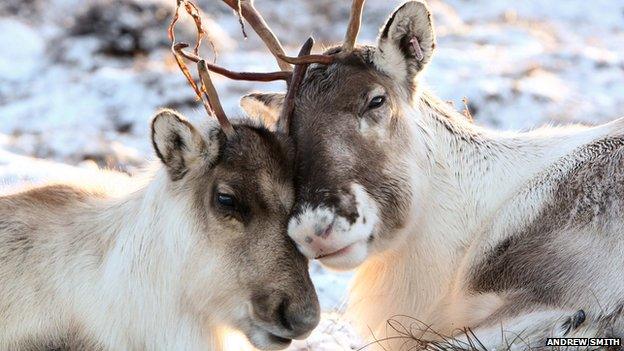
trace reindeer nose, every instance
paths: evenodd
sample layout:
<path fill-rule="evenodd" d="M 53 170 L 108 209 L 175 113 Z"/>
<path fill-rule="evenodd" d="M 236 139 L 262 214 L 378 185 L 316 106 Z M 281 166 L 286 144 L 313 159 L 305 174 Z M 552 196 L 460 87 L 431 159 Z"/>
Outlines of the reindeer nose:
<path fill-rule="evenodd" d="M 304 240 L 306 245 L 316 251 L 325 251 L 328 247 L 330 241 L 329 238 L 333 228 L 333 224 L 330 224 L 326 226 L 316 226 L 314 232 L 306 235 Z"/>
<path fill-rule="evenodd" d="M 263 321 L 279 327 L 284 330 L 278 336 L 298 339 L 307 337 L 310 331 L 312 331 L 320 321 L 320 307 L 315 294 L 313 298 L 305 298 L 293 303 L 293 299 L 286 295 L 276 292 L 256 295 L 252 300 L 256 316 Z"/>
<path fill-rule="evenodd" d="M 308 336 L 309 332 L 314 329 L 319 322 L 320 318 L 320 313 L 318 308 L 314 308 L 306 307 L 302 308 L 293 304 L 288 302 L 288 300 L 284 300 L 279 306 L 278 315 L 281 323 L 284 328 L 292 332 L 292 334 L 296 336 L 295 338 L 303 339 Z"/>
<path fill-rule="evenodd" d="M 338 251 L 344 247 L 345 244 L 332 235 L 333 229 L 333 223 L 323 227 L 317 227 L 314 234 L 306 235 L 304 239 L 305 243 L 298 243 L 298 246 L 305 245 L 308 251 L 314 255 L 309 258 L 318 258 Z"/>

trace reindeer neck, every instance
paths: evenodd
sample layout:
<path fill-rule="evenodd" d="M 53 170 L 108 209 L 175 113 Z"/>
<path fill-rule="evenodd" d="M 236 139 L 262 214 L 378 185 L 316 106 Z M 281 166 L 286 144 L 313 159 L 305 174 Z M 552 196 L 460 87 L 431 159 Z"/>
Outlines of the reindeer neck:
<path fill-rule="evenodd" d="M 544 128 L 522 133 L 494 131 L 476 126 L 454 110 L 449 104 L 441 101 L 427 92 L 422 93 L 420 108 L 423 116 L 433 135 L 430 159 L 431 186 L 430 195 L 441 208 L 440 216 L 445 212 L 445 221 L 455 222 L 457 236 L 470 241 L 470 235 L 492 216 L 533 178 L 539 173 L 544 171 L 557 160 L 583 145 L 612 134 L 618 121 L 598 127 L 574 126 L 559 128 Z"/>
<path fill-rule="evenodd" d="M 198 230 L 189 219 L 189 201 L 180 196 L 172 195 L 173 191 L 167 188 L 171 185 L 164 170 L 160 169 L 154 173 L 153 177 L 147 185 L 122 198 L 106 201 L 98 205 L 100 214 L 93 220 L 102 224 L 103 235 L 114 238 L 106 255 L 104 263 L 105 267 L 127 273 L 134 272 L 140 277 L 147 269 L 153 274 L 162 270 L 163 274 L 180 268 L 175 266 L 174 262 L 182 262 L 177 257 L 182 257 L 193 246 L 192 233 Z"/>
<path fill-rule="evenodd" d="M 96 272 L 86 274 L 87 277 L 96 276 L 92 291 L 78 293 L 100 297 L 100 304 L 84 306 L 86 315 L 99 316 L 116 315 L 141 316 L 142 321 L 131 319 L 115 322 L 126 324 L 117 329 L 126 331 L 126 335 L 110 335 L 110 339 L 120 338 L 124 341 L 127 335 L 135 335 L 139 341 L 146 335 L 159 332 L 150 339 L 167 344 L 142 346 L 149 348 L 193 349 L 190 345 L 178 344 L 184 341 L 194 340 L 195 336 L 183 335 L 179 333 L 196 333 L 198 338 L 212 333 L 209 327 L 196 330 L 188 328 L 198 325 L 197 316 L 189 315 L 184 317 L 186 328 L 172 325 L 179 320 L 180 297 L 184 295 L 186 287 L 179 282 L 184 281 L 186 259 L 196 243 L 192 239 L 195 228 L 188 219 L 188 201 L 171 194 L 166 172 L 159 169 L 147 185 L 124 197 L 99 201 L 84 214 L 81 226 L 98 228 L 94 235 L 108 239 Z"/>

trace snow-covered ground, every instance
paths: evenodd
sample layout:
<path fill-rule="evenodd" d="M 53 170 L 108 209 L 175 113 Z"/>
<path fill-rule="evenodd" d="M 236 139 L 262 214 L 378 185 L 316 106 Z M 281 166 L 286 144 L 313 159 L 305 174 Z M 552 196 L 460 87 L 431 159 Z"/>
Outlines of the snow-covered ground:
<path fill-rule="evenodd" d="M 197 121 L 205 116 L 168 52 L 166 28 L 175 0 L 3 0 L 0 5 L 0 187 L 47 179 L 80 178 L 100 167 L 108 167 L 134 174 L 153 157 L 148 132 L 148 122 L 157 107 L 174 107 Z M 468 98 L 468 106 L 477 123 L 501 129 L 525 129 L 549 123 L 601 123 L 624 115 L 624 2 L 609 0 L 571 0 L 547 1 L 431 0 L 429 4 L 434 13 L 438 37 L 438 51 L 425 77 L 428 86 L 444 99 L 453 101 L 457 109 L 463 108 L 462 97 Z M 308 35 L 313 34 L 319 43 L 316 50 L 339 41 L 343 37 L 350 0 L 256 0 L 257 5 L 290 52 L 294 53 Z M 250 39 L 243 41 L 238 22 L 229 9 L 215 0 L 198 0 L 198 4 L 205 10 L 213 42 L 219 50 L 217 62 L 232 69 L 266 71 L 277 69 L 274 62 L 249 28 Z M 294 350 L 350 350 L 357 347 L 358 339 L 338 313 L 326 315 L 321 325 L 309 340 L 292 345 Z M 325 312 L 340 311 L 351 274 L 330 273 L 314 263 L 311 269 Z M 237 99 L 250 90 L 284 90 L 282 83 L 262 84 L 230 81 L 214 76 L 224 104 L 229 115 L 241 115 Z M 399 1 L 369 0 L 366 6 L 360 41 L 373 44 L 379 26 Z M 192 40 L 194 32 L 188 20 L 179 25 L 179 36 Z"/>

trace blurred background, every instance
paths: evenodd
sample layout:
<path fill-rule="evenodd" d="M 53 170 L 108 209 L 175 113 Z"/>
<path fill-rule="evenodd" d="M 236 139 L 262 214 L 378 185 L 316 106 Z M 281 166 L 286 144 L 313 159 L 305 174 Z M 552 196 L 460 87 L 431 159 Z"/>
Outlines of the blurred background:
<path fill-rule="evenodd" d="M 86 176 L 96 168 L 112 168 L 132 175 L 153 158 L 147 124 L 158 107 L 174 107 L 197 121 L 206 116 L 173 60 L 166 32 L 176 0 L 1 0 L 0 5 L 0 187 L 28 182 Z M 424 78 L 427 86 L 443 99 L 452 101 L 458 110 L 464 109 L 463 97 L 476 123 L 498 129 L 524 130 L 547 124 L 602 123 L 624 115 L 624 1 L 594 0 L 541 1 L 429 0 L 438 36 L 437 52 Z M 316 52 L 343 39 L 351 0 L 256 0 L 256 5 L 292 56 L 310 33 L 317 39 Z M 197 0 L 211 39 L 217 50 L 216 62 L 233 70 L 270 71 L 278 68 L 249 26 L 247 40 L 243 39 L 237 18 L 229 8 L 217 0 Z M 328 315 L 310 340 L 297 345 L 293 349 L 350 349 L 357 341 L 337 314 Z M 315 264 L 311 268 L 325 311 L 340 311 L 350 274 L 330 274 Z M 242 114 L 237 104 L 240 96 L 251 91 L 284 91 L 283 83 L 261 83 L 236 82 L 212 75 L 229 116 Z M 373 44 L 379 28 L 400 1 L 367 0 L 359 42 Z M 178 26 L 178 38 L 193 43 L 195 32 L 191 20 L 184 14 Z M 205 43 L 203 56 L 216 58 Z"/>

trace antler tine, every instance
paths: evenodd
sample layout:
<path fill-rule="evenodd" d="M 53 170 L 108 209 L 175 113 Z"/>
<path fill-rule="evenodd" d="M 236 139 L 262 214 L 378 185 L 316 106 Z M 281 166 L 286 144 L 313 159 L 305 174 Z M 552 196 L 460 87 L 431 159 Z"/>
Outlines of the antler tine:
<path fill-rule="evenodd" d="M 261 15 L 254 6 L 253 0 L 223 0 L 226 4 L 237 12 L 240 10 L 243 16 L 266 45 L 276 59 L 278 65 L 282 71 L 292 71 L 292 66 L 284 60 L 282 60 L 280 56 L 286 55 L 280 42 Z"/>
<path fill-rule="evenodd" d="M 291 57 L 284 55 L 280 55 L 280 58 L 287 62 L 295 65 L 316 63 L 328 65 L 334 62 L 335 56 L 331 55 L 317 54 L 311 55 L 304 55 L 296 57 Z"/>
<path fill-rule="evenodd" d="M 354 49 L 357 38 L 360 28 L 363 9 L 364 4 L 365 0 L 353 0 L 351 10 L 350 18 L 349 23 L 342 48 L 342 52 L 349 52 Z"/>
<path fill-rule="evenodd" d="M 309 63 L 296 64 L 292 76 L 285 98 L 284 106 L 281 112 L 280 118 L 278 119 L 279 127 L 278 129 L 282 130 L 289 135 L 291 118 L 294 110 L 294 106 L 295 98 L 298 92 L 301 83 L 305 75 Z M 309 55 L 314 44 L 314 39 L 310 36 L 300 50 L 298 57 Z"/>
<path fill-rule="evenodd" d="M 235 133 L 233 127 L 224 111 L 219 99 L 218 94 L 212 82 L 205 60 L 201 59 L 197 63 L 198 72 L 200 77 L 201 87 L 203 94 L 207 100 L 210 107 L 214 113 L 222 129 L 228 138 Z M 203 96 L 201 100 L 205 100 Z"/>
<path fill-rule="evenodd" d="M 280 80 L 290 81 L 290 78 L 293 72 L 287 71 L 265 72 L 238 72 L 232 71 L 220 66 L 206 62 L 205 63 L 208 69 L 213 72 L 234 80 L 255 81 L 259 81 L 264 82 Z M 182 49 L 189 47 L 189 44 L 181 42 L 174 44 L 174 51 L 183 57 L 193 62 L 198 63 L 202 58 L 194 53 L 185 51 Z"/>

